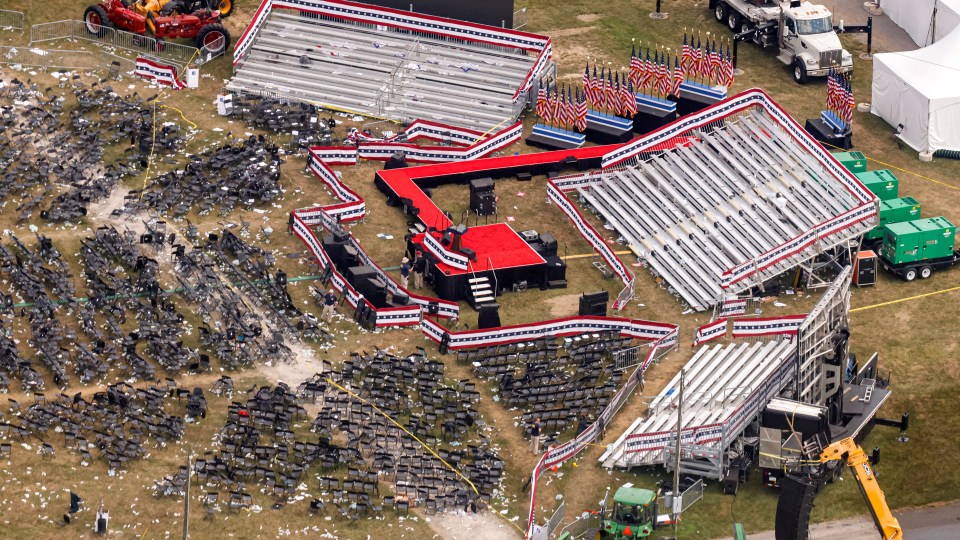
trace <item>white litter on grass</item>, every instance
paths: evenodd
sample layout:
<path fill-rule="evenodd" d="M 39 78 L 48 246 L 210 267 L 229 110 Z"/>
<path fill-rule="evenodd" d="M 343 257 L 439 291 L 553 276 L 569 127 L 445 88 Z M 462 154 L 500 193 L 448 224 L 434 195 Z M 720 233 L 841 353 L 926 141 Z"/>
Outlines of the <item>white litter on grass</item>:
<path fill-rule="evenodd" d="M 777 301 L 778 302 L 774 302 L 774 306 L 777 307 L 786 307 L 787 305 L 787 304 Z"/>

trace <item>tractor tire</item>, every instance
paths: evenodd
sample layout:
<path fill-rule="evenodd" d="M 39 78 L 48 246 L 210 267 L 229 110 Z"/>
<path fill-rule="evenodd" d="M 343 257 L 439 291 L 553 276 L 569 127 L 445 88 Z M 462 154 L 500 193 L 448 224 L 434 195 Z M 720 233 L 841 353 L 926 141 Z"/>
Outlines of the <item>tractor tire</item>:
<path fill-rule="evenodd" d="M 220 24 L 208 24 L 200 29 L 196 37 L 197 48 L 204 49 L 215 57 L 225 53 L 230 48 L 231 38 L 225 27 Z"/>
<path fill-rule="evenodd" d="M 96 37 L 102 37 L 109 30 L 113 28 L 113 26 L 109 19 L 105 10 L 99 5 L 92 5 L 87 8 L 84 13 L 84 22 L 88 33 Z"/>
<path fill-rule="evenodd" d="M 801 60 L 798 59 L 794 61 L 792 67 L 793 77 L 796 83 L 803 85 L 807 83 L 809 79 L 806 68 Z"/>
<path fill-rule="evenodd" d="M 233 12 L 233 0 L 208 0 L 209 8 L 210 9 L 219 11 L 221 18 L 225 18 L 230 16 Z"/>

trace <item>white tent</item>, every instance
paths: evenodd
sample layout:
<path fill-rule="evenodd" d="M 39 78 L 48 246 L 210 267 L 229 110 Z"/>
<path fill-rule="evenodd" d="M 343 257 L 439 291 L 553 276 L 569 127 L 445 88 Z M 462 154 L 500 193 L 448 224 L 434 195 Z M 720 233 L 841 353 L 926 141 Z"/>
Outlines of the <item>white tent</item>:
<path fill-rule="evenodd" d="M 880 4 L 886 16 L 892 21 L 905 30 L 917 45 L 923 47 L 940 40 L 960 24 L 960 0 L 881 0 Z"/>
<path fill-rule="evenodd" d="M 932 45 L 914 51 L 876 54 L 874 57 L 871 112 L 886 120 L 892 126 L 904 125 L 899 137 L 911 147 L 921 152 L 943 149 L 960 150 L 960 28 L 948 34 Z"/>

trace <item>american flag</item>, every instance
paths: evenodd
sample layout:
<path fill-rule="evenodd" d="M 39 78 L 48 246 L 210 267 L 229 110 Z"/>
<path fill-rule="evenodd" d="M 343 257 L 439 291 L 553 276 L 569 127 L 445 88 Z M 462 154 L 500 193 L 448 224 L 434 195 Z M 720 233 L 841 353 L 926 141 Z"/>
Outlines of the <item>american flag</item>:
<path fill-rule="evenodd" d="M 585 95 L 589 95 L 591 86 L 591 81 L 589 69 L 589 65 L 586 65 L 582 83 L 583 90 Z"/>
<path fill-rule="evenodd" d="M 701 69 L 702 55 L 703 53 L 700 41 L 700 37 L 698 35 L 696 48 L 692 46 L 692 38 L 691 41 L 691 63 L 689 73 L 694 77 L 699 77 L 701 73 Z"/>
<path fill-rule="evenodd" d="M 709 75 L 711 80 L 718 80 L 722 61 L 722 42 L 720 52 L 718 52 L 715 39 L 711 47 L 710 58 Z"/>
<path fill-rule="evenodd" d="M 735 71 L 733 63 L 732 52 L 732 47 L 728 46 L 724 63 L 724 80 L 723 84 L 728 87 L 731 87 L 734 81 Z"/>
<path fill-rule="evenodd" d="M 576 129 L 582 132 L 587 128 L 587 119 L 588 109 L 586 95 L 582 94 L 577 90 L 576 117 L 574 124 Z"/>
<path fill-rule="evenodd" d="M 590 90 L 590 94 L 588 97 L 589 103 L 595 107 L 598 107 L 602 104 L 598 103 L 602 96 L 600 95 L 601 83 L 598 77 L 595 64 L 592 71 Z"/>
<path fill-rule="evenodd" d="M 562 124 L 564 120 L 565 112 L 563 108 L 563 94 L 560 93 L 560 84 L 553 86 L 553 101 L 550 105 L 553 110 L 553 118 L 558 124 Z"/>
<path fill-rule="evenodd" d="M 649 88 L 654 74 L 653 64 L 650 57 L 649 48 L 647 48 L 646 56 L 641 73 L 641 79 L 638 86 L 641 91 Z"/>
<path fill-rule="evenodd" d="M 639 84 L 640 76 L 642 67 L 642 63 L 641 59 L 637 56 L 636 51 L 636 47 L 634 46 L 632 51 L 630 64 L 629 77 L 629 82 L 633 84 Z"/>
<path fill-rule="evenodd" d="M 674 96 L 679 96 L 680 86 L 684 82 L 685 76 L 684 71 L 682 67 L 682 61 L 678 61 L 676 57 L 674 59 L 673 82 L 672 92 Z"/>
<path fill-rule="evenodd" d="M 541 78 L 536 103 L 536 113 L 544 122 L 549 123 L 550 121 L 550 113 L 548 93 Z"/>
<path fill-rule="evenodd" d="M 577 117 L 577 101 L 574 100 L 573 88 L 568 86 L 567 90 L 565 107 L 566 109 L 566 123 L 571 125 L 575 124 Z"/>
<path fill-rule="evenodd" d="M 685 31 L 684 35 L 684 39 L 682 48 L 681 61 L 681 67 L 685 73 L 688 71 L 690 63 L 692 59 L 692 54 L 691 45 L 688 44 L 687 35 Z"/>
<path fill-rule="evenodd" d="M 658 66 L 658 82 L 657 80 L 658 90 L 662 96 L 666 96 L 670 94 L 673 85 L 672 80 L 672 74 L 669 65 L 670 62 L 665 52 L 661 57 L 661 62 Z"/>
<path fill-rule="evenodd" d="M 845 94 L 845 100 L 842 109 L 842 119 L 849 124 L 852 120 L 853 112 L 856 106 L 856 105 L 852 89 L 852 85 L 849 78 L 845 77 L 845 84 L 844 88 Z"/>
<path fill-rule="evenodd" d="M 612 70 L 607 73 L 607 77 L 606 84 L 604 88 L 605 102 L 605 108 L 609 110 L 616 110 L 617 103 L 619 102 L 613 83 L 612 74 Z"/>
<path fill-rule="evenodd" d="M 621 95 L 623 115 L 631 118 L 635 116 L 638 112 L 635 94 L 633 84 L 630 82 L 626 82 L 621 89 Z"/>

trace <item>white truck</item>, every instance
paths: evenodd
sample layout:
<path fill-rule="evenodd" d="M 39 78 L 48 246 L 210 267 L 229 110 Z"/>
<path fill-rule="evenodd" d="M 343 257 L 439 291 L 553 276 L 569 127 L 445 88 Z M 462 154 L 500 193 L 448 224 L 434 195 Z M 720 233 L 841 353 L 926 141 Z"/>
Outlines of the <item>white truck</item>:
<path fill-rule="evenodd" d="M 831 12 L 822 6 L 796 0 L 777 2 L 762 0 L 709 0 L 709 6 L 718 21 L 726 24 L 737 36 L 738 40 L 750 40 L 764 47 L 777 45 L 779 49 L 778 59 L 791 67 L 795 81 L 800 84 L 806 83 L 811 76 L 826 76 L 832 68 L 840 72 L 853 71 L 853 56 L 843 48 L 834 27 Z"/>

